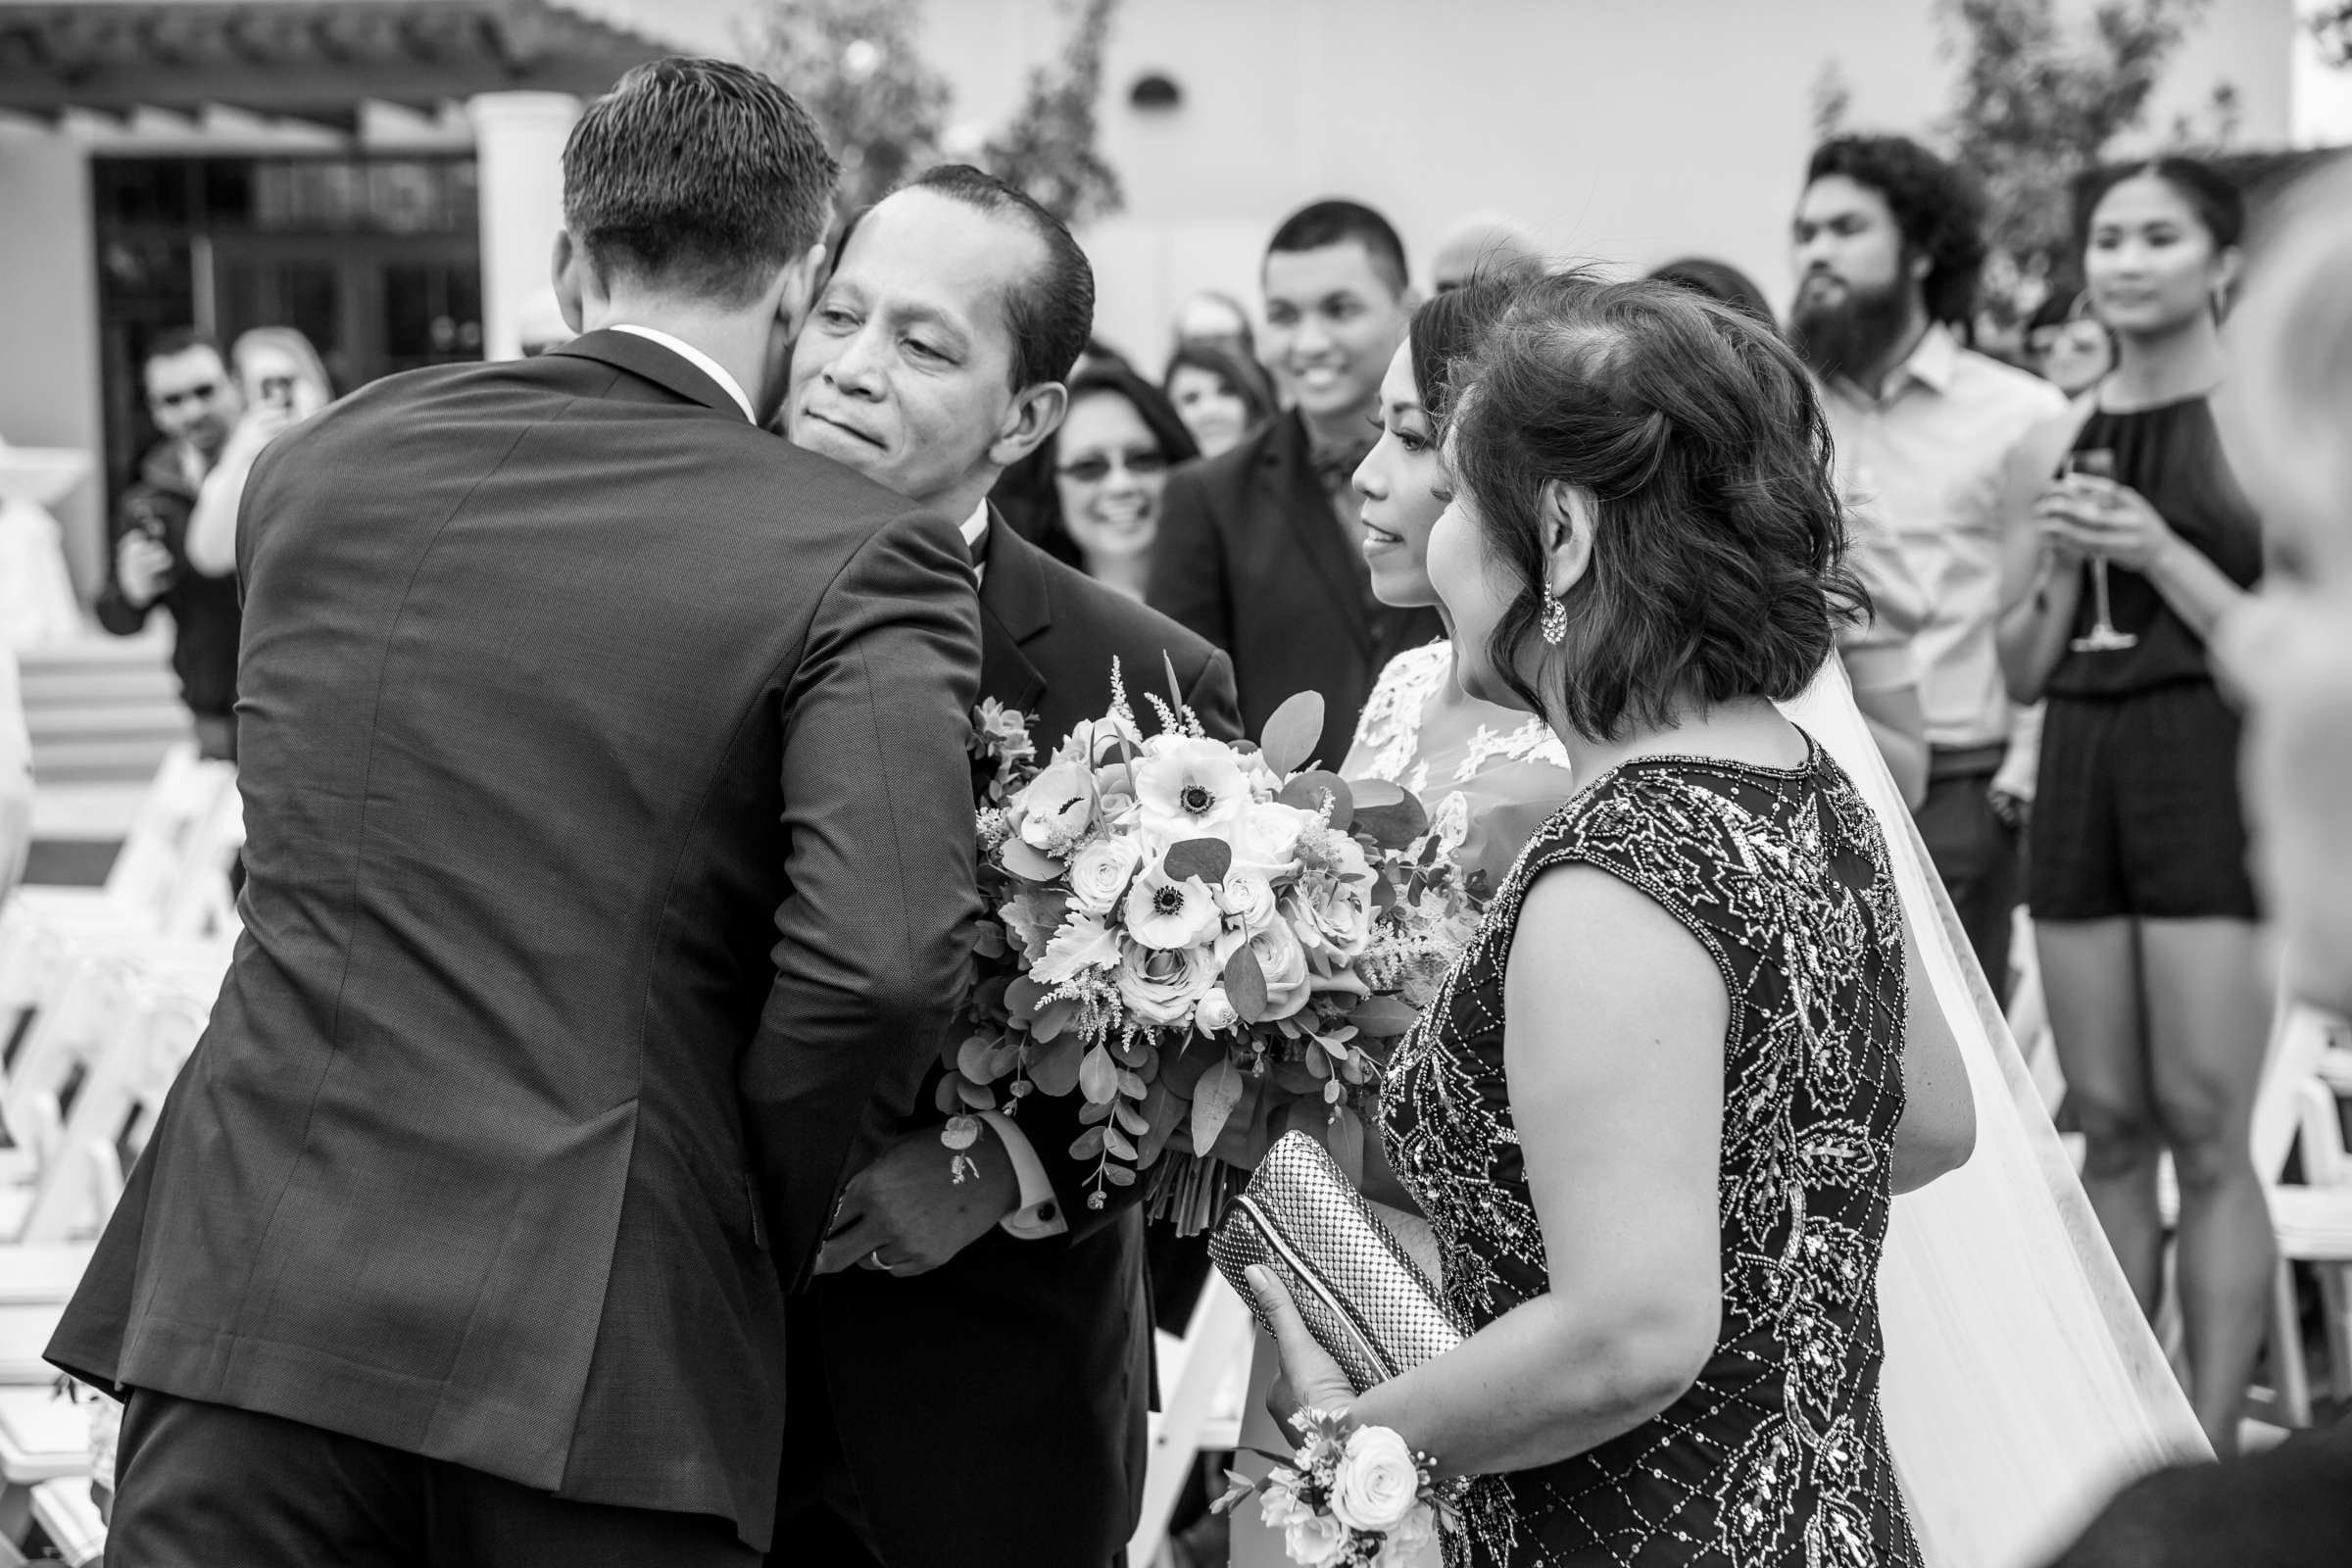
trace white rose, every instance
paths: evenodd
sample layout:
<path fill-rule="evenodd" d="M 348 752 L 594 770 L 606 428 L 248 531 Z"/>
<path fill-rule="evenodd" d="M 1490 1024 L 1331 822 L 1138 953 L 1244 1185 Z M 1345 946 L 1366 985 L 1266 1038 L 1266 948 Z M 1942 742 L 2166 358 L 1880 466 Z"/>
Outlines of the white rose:
<path fill-rule="evenodd" d="M 1142 860 L 1142 850 L 1132 838 L 1115 837 L 1096 840 L 1082 848 L 1071 862 L 1068 879 L 1075 904 L 1092 914 L 1106 915 L 1114 907 Z"/>
<path fill-rule="evenodd" d="M 1279 802 L 1261 802 L 1250 806 L 1230 834 L 1236 869 L 1252 871 L 1270 882 L 1281 882 L 1297 874 L 1298 867 L 1298 843 L 1301 833 L 1315 824 L 1315 817 Z"/>
<path fill-rule="evenodd" d="M 1308 1514 L 1292 1520 L 1286 1528 L 1286 1550 L 1292 1562 L 1314 1568 L 1340 1560 L 1348 1544 L 1347 1529 L 1329 1514 Z"/>
<path fill-rule="evenodd" d="M 1245 931 L 1252 933 L 1265 929 L 1277 916 L 1277 897 L 1270 881 L 1258 871 L 1237 868 L 1230 871 L 1217 890 L 1217 901 L 1223 911 Z"/>
<path fill-rule="evenodd" d="M 1194 1025 L 1203 1033 L 1219 1033 L 1234 1027 L 1239 1023 L 1239 1014 L 1222 984 L 1211 986 L 1201 998 L 1194 1012 Z"/>
<path fill-rule="evenodd" d="M 1432 1510 L 1425 1505 L 1415 1505 L 1390 1532 L 1376 1560 L 1376 1568 L 1431 1568 L 1438 1560 L 1438 1553 L 1432 1549 L 1437 1539 Z"/>
<path fill-rule="evenodd" d="M 1123 944 L 1116 979 L 1121 998 L 1132 1014 L 1142 1022 L 1166 1028 L 1185 1024 L 1217 976 L 1205 950 L 1153 951 L 1131 943 Z"/>
<path fill-rule="evenodd" d="M 1298 1478 L 1296 1473 L 1278 1466 L 1262 1485 L 1260 1496 L 1261 1517 L 1266 1526 L 1273 1529 L 1285 1529 L 1296 1520 L 1312 1516 L 1312 1511 L 1299 1496 L 1297 1488 Z"/>
<path fill-rule="evenodd" d="M 1339 1520 L 1352 1530 L 1387 1532 L 1400 1523 L 1414 1508 L 1420 1485 L 1417 1463 L 1401 1437 L 1391 1428 L 1362 1426 L 1349 1435 L 1334 1481 L 1330 1507 Z"/>
<path fill-rule="evenodd" d="M 1306 954 L 1287 921 L 1278 918 L 1261 931 L 1250 934 L 1247 940 L 1264 978 L 1267 1002 L 1263 1022 L 1292 1016 L 1306 1004 L 1312 988 Z"/>
<path fill-rule="evenodd" d="M 1063 855 L 1093 822 L 1096 795 L 1093 772 L 1071 763 L 1058 763 L 1042 771 L 1016 798 L 1010 809 L 1022 841 L 1043 854 Z"/>
<path fill-rule="evenodd" d="M 1373 903 L 1374 879 L 1368 869 L 1360 879 L 1344 879 L 1330 873 L 1315 873 L 1303 879 L 1298 889 L 1285 900 L 1286 911 L 1299 926 L 1301 939 L 1343 960 L 1353 960 L 1370 948 L 1376 911 Z"/>

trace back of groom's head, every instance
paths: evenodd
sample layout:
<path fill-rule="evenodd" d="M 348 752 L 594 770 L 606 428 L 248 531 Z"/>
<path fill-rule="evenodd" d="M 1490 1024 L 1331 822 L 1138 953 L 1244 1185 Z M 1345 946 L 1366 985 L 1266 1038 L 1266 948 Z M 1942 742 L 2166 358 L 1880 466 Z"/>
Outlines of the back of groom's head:
<path fill-rule="evenodd" d="M 565 227 L 599 275 L 737 307 L 757 299 L 782 268 L 823 239 L 840 167 L 806 109 L 772 80 L 741 66 L 717 60 L 670 58 L 638 67 L 588 108 L 570 134 L 564 155 Z"/>

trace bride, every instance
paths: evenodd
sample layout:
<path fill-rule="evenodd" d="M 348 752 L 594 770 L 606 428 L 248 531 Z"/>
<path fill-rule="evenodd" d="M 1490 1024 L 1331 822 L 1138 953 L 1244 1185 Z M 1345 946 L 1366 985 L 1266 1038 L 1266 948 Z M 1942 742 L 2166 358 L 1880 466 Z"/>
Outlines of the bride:
<path fill-rule="evenodd" d="M 1389 1153 L 1437 1225 L 1448 1298 L 1478 1332 L 1460 1348 L 1352 1400 L 1355 1419 L 1394 1428 L 1446 1471 L 1476 1476 L 1468 1534 L 1448 1553 L 1475 1562 L 1881 1562 L 2021 1566 L 2055 1543 L 2119 1473 L 2195 1448 L 2195 1430 L 2106 1257 L 2048 1126 L 2012 1100 L 2022 1075 L 1984 989 L 1954 958 L 1948 923 L 1898 801 L 1835 672 L 1800 697 L 1805 671 L 1822 669 L 1837 528 L 1817 408 L 1786 351 L 1740 321 L 1651 286 L 1568 278 L 1541 284 L 1482 358 L 1456 453 L 1464 495 L 1437 529 L 1431 571 L 1463 638 L 1465 686 L 1544 712 L 1575 761 L 1584 792 L 1541 833 L 1439 1004 L 1402 1053 L 1383 1105 Z M 1347 1404 L 1351 1395 L 1261 1275 L 1292 1388 L 1308 1403 Z M 1887 1196 L 1952 1163 L 1976 1124 L 1977 1160 L 1889 1218 Z M 1790 699 L 1816 734 L 1791 726 L 1764 699 Z M 1708 562 L 1699 589 L 1675 563 Z"/>
<path fill-rule="evenodd" d="M 1350 780 L 1374 778 L 1401 785 L 1427 804 L 1439 842 L 1472 874 L 1498 883 L 1529 835 L 1571 792 L 1567 756 L 1542 719 L 1467 694 L 1455 677 L 1453 644 L 1444 639 L 1398 655 L 1385 667 L 1363 710 L 1342 775 Z M 1426 560 L 1430 531 L 1450 498 L 1437 445 L 1453 364 L 1468 355 L 1509 303 L 1513 285 L 1507 277 L 1479 278 L 1431 298 L 1417 309 L 1380 386 L 1380 436 L 1353 475 L 1366 535 L 1362 547 L 1376 597 L 1394 607 L 1441 606 L 1430 582 Z M 1273 1344 L 1260 1330 L 1255 1338 L 1237 1469 L 1257 1479 L 1267 1466 L 1254 1452 L 1279 1448 L 1281 1436 L 1263 1401 L 1277 1367 Z M 1388 1222 L 1434 1276 L 1437 1244 L 1418 1214 L 1393 1206 L 1405 1199 L 1370 1158 L 1367 1185 Z M 1287 1561 L 1283 1537 L 1247 1508 L 1232 1516 L 1231 1568 L 1269 1568 Z"/>

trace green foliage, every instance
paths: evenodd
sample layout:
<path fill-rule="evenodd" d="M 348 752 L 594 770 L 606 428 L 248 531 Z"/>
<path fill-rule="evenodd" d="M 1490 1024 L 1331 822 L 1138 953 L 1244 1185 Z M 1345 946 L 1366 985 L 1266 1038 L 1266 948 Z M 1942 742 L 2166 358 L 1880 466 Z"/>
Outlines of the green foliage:
<path fill-rule="evenodd" d="M 2309 16 L 2307 20 L 2324 57 L 2329 64 L 2340 68 L 2352 66 L 2352 0 L 2331 0 Z"/>
<path fill-rule="evenodd" d="M 916 45 L 917 0 L 764 0 L 744 29 L 749 62 L 778 81 L 810 111 L 843 163 L 840 201 L 850 211 L 878 199 L 905 178 L 937 162 L 951 95 L 947 80 L 922 59 Z"/>
<path fill-rule="evenodd" d="M 1989 211 L 1984 304 L 1995 336 L 2037 304 L 2049 274 L 2072 266 L 2072 182 L 2097 164 L 2111 140 L 2139 124 L 2165 63 L 2207 7 L 2207 0 L 2107 0 L 2092 13 L 2088 29 L 2065 27 L 2052 0 L 1937 0 L 1949 52 L 1962 66 L 1955 105 L 1944 128 L 1957 158 L 1984 185 Z M 2219 138 L 2234 128 L 2235 95 L 2226 86 L 2216 90 L 2213 113 Z M 2185 120 L 2175 122 L 2176 140 L 2193 134 Z"/>
<path fill-rule="evenodd" d="M 1119 179 L 1098 151 L 1096 108 L 1102 93 L 1103 56 L 1116 0 L 1079 0 L 1076 22 L 1057 61 L 1031 72 L 1022 103 L 1008 125 L 986 143 L 979 162 L 992 172 L 1018 187 L 1069 224 L 1117 214 L 1124 205 Z"/>
<path fill-rule="evenodd" d="M 926 167 L 944 160 L 952 94 L 947 79 L 924 60 L 918 47 L 919 0 L 761 0 L 742 33 L 746 57 L 792 92 L 814 116 L 844 163 L 840 198 L 845 211 L 867 205 Z M 1008 122 L 986 141 L 974 162 L 1026 191 L 1066 221 L 1075 223 L 1119 212 L 1123 200 L 1116 175 L 1098 152 L 1097 105 L 1102 92 L 1103 56 L 1117 0 L 1074 0 L 1079 10 L 1058 57 L 1032 72 L 1022 103 Z"/>

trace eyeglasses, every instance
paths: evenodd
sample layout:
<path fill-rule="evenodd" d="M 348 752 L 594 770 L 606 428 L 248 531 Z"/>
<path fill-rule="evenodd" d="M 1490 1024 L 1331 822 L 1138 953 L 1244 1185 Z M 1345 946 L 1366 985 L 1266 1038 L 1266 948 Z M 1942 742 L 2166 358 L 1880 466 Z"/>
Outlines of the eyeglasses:
<path fill-rule="evenodd" d="M 258 379 L 257 389 L 261 400 L 266 402 L 292 404 L 296 382 L 293 376 L 265 376 Z"/>
<path fill-rule="evenodd" d="M 217 381 L 209 381 L 183 390 L 151 395 L 150 401 L 153 406 L 163 409 L 173 409 L 186 402 L 210 402 L 220 393 L 221 385 Z"/>
<path fill-rule="evenodd" d="M 1156 449 L 1136 449 L 1122 454 L 1091 455 L 1057 466 L 1056 471 L 1059 475 L 1084 483 L 1099 483 L 1107 477 L 1115 465 L 1131 475 L 1143 476 L 1163 473 L 1169 466 L 1167 457 Z"/>

